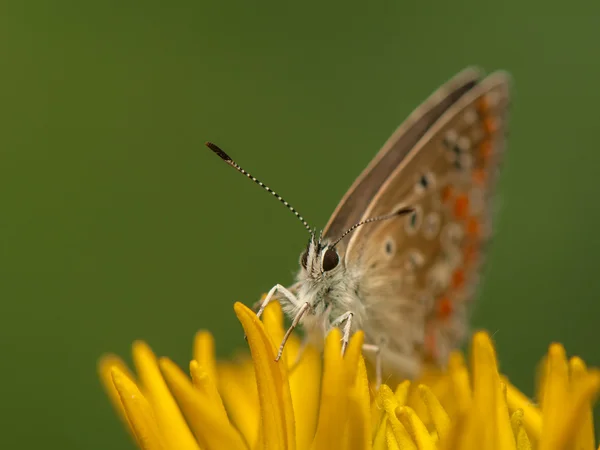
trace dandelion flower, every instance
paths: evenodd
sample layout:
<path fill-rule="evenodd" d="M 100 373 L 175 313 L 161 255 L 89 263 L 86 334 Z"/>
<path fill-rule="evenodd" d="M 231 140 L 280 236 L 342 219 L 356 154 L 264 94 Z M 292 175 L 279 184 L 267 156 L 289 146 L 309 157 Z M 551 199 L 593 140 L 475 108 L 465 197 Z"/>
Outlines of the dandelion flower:
<path fill-rule="evenodd" d="M 469 369 L 461 353 L 453 353 L 446 371 L 428 371 L 418 380 L 383 384 L 377 391 L 371 382 L 361 352 L 363 335 L 360 331 L 352 337 L 345 355 L 341 356 L 341 334 L 336 328 L 327 336 L 323 353 L 308 347 L 296 361 L 301 344 L 296 335 L 291 338 L 280 362 L 275 362 L 276 348 L 284 333 L 281 309 L 276 303 L 270 304 L 261 322 L 251 310 L 239 303 L 234 308 L 248 338 L 250 355 L 242 360 L 216 362 L 212 337 L 207 331 L 197 333 L 188 375 L 169 359 L 156 357 L 147 344 L 138 341 L 132 346 L 136 377 L 117 356 L 109 355 L 101 359 L 99 366 L 100 376 L 111 400 L 140 448 L 150 450 L 235 450 L 258 449 L 272 450 L 413 449 L 417 450 L 556 449 L 595 450 L 592 404 L 600 387 L 600 371 L 588 370 L 582 360 L 576 357 L 568 360 L 562 345 L 552 344 L 542 365 L 537 405 L 532 402 L 499 373 L 493 343 L 486 332 L 478 332 L 472 337 Z"/>

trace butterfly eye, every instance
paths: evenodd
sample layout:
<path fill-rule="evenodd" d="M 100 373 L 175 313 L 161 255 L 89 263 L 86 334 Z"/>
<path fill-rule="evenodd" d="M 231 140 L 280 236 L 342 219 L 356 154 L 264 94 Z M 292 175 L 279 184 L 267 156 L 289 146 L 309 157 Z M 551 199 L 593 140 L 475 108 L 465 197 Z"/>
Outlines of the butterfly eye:
<path fill-rule="evenodd" d="M 303 268 L 305 269 L 307 268 L 308 250 L 307 248 L 302 254 L 301 257 L 300 262 Z"/>
<path fill-rule="evenodd" d="M 339 261 L 339 257 L 335 249 L 327 249 L 324 254 L 322 262 L 322 268 L 324 272 L 329 271 L 333 269 L 338 265 Z"/>

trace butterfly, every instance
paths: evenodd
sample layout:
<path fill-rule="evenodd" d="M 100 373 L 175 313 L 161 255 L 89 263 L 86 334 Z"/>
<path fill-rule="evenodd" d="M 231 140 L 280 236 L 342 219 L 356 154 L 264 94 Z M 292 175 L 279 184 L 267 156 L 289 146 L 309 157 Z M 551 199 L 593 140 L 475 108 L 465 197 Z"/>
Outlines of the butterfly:
<path fill-rule="evenodd" d="M 376 361 L 379 381 L 382 370 L 408 377 L 417 377 L 425 360 L 444 365 L 451 350 L 460 345 L 467 336 L 469 314 L 480 275 L 486 246 L 491 234 L 492 202 L 505 140 L 509 99 L 510 76 L 504 72 L 496 72 L 486 77 L 476 68 L 467 68 L 437 90 L 404 121 L 344 195 L 322 232 L 317 234 L 297 211 L 275 192 L 244 170 L 215 144 L 207 143 L 208 147 L 230 165 L 272 194 L 297 216 L 310 233 L 309 241 L 300 258 L 300 266 L 295 284 L 289 288 L 277 284 L 267 293 L 257 313 L 259 318 L 270 301 L 277 300 L 292 322 L 279 349 L 278 360 L 291 331 L 301 324 L 309 337 L 320 339 L 334 326 L 343 329 L 343 350 L 353 333 L 359 329 L 365 332 L 365 347 Z"/>

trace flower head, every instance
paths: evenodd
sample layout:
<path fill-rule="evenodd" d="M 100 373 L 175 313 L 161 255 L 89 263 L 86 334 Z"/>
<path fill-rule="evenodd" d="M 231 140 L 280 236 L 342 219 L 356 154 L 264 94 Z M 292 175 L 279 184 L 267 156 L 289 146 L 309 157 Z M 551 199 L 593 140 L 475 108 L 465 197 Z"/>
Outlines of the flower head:
<path fill-rule="evenodd" d="M 273 450 L 400 449 L 434 450 L 439 449 L 574 449 L 591 450 L 595 448 L 591 405 L 600 387 L 600 371 L 587 369 L 580 358 L 567 359 L 562 345 L 552 344 L 542 367 L 538 406 L 530 401 L 499 373 L 494 348 L 486 332 L 477 332 L 472 339 L 469 370 L 461 354 L 453 353 L 446 371 L 428 370 L 416 383 L 406 380 L 394 385 L 384 384 L 376 391 L 369 380 L 367 368 L 361 354 L 363 335 L 360 331 L 352 337 L 345 356 L 341 355 L 340 332 L 335 329 L 327 336 L 323 356 L 310 346 L 296 362 L 301 346 L 296 335 L 291 338 L 280 362 L 275 362 L 276 348 L 284 333 L 281 309 L 275 302 L 266 309 L 262 323 L 251 310 L 238 302 L 235 311 L 247 335 L 251 358 L 216 363 L 212 336 L 204 331 L 197 334 L 188 376 L 169 359 L 156 357 L 144 342 L 133 343 L 137 380 L 120 359 L 111 355 L 104 357 L 99 364 L 101 378 L 110 397 L 140 448 L 151 450 L 224 449 L 228 450 L 263 449 Z"/>

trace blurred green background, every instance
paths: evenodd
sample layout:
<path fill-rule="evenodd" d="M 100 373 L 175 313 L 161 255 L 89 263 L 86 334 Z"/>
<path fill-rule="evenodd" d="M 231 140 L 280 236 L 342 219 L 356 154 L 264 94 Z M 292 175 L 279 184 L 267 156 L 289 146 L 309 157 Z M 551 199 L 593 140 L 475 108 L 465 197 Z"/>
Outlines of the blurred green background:
<path fill-rule="evenodd" d="M 133 447 L 103 393 L 96 376 L 96 359 L 107 350 L 129 357 L 130 341 L 143 337 L 160 355 L 169 355 L 182 365 L 189 359 L 193 334 L 202 327 L 213 330 L 222 356 L 245 344 L 231 307 L 234 301 L 253 302 L 276 282 L 289 283 L 306 239 L 305 231 L 278 203 L 219 161 L 202 144 L 210 139 L 222 146 L 244 166 L 283 194 L 313 225 L 323 226 L 342 194 L 400 122 L 433 90 L 466 65 L 511 71 L 515 80 L 509 149 L 501 186 L 502 211 L 473 326 L 493 331 L 503 371 L 526 392 L 532 393 L 534 368 L 551 341 L 563 341 L 569 353 L 583 356 L 590 365 L 600 365 L 596 323 L 600 310 L 598 174 L 599 163 L 600 2 L 479 2 L 279 2 L 205 1 L 139 2 L 9 1 L 0 5 L 0 142 L 1 324 L 0 442 L 2 448 L 104 449 Z"/>

